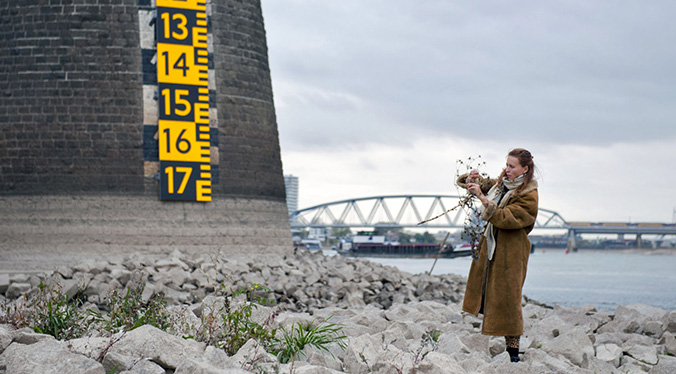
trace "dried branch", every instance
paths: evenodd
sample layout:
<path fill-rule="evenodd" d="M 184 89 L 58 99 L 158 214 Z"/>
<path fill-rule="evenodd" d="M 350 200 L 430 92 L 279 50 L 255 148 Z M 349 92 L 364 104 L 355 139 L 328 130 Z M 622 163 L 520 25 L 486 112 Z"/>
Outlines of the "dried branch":
<path fill-rule="evenodd" d="M 460 207 L 461 207 L 469 202 L 473 197 L 473 195 L 469 194 L 468 195 L 468 196 L 463 197 L 457 205 L 436 216 L 426 220 L 420 222 L 416 225 L 421 225 L 431 221 L 439 218 Z"/>
<path fill-rule="evenodd" d="M 475 205 L 476 197 L 467 190 L 464 196 L 460 200 L 457 205 L 436 216 L 420 222 L 416 225 L 421 225 L 439 218 L 459 208 L 463 208 L 466 213 L 463 232 L 469 239 L 471 247 L 472 256 L 475 260 L 478 259 L 478 249 L 477 247 L 479 239 L 483 232 L 484 224 L 480 219 L 473 219 L 478 216 L 478 211 Z M 469 157 L 467 161 L 456 160 L 456 179 L 461 175 L 460 170 L 461 166 L 465 166 L 467 172 L 474 170 L 478 170 L 479 167 L 485 165 L 485 162 L 480 161 L 481 155 L 475 158 Z M 466 183 L 475 183 L 480 181 L 471 180 L 468 176 Z M 486 176 L 485 172 L 480 174 Z"/>

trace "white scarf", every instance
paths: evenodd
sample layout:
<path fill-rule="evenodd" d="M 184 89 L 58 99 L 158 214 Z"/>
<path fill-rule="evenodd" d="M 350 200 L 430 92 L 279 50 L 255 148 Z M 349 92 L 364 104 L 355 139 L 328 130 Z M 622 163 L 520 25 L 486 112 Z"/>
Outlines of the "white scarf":
<path fill-rule="evenodd" d="M 494 202 L 499 206 L 501 201 L 508 201 L 514 190 L 523 184 L 524 179 L 524 175 L 519 175 L 514 181 L 510 181 L 506 178 L 502 178 L 502 183 L 497 183 L 487 192 L 487 199 Z M 496 248 L 496 244 L 494 236 L 492 223 L 488 222 L 485 232 L 485 236 L 487 241 L 488 260 L 491 261 Z M 502 186 L 503 186 L 507 189 L 506 193 Z"/>

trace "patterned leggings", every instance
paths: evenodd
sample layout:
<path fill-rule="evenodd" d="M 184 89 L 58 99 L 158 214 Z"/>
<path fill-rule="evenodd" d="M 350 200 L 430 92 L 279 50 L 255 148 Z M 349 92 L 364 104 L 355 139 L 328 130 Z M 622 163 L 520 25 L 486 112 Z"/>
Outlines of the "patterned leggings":
<path fill-rule="evenodd" d="M 519 346 L 520 336 L 505 336 L 506 346 L 508 348 L 517 348 L 518 350 Z"/>

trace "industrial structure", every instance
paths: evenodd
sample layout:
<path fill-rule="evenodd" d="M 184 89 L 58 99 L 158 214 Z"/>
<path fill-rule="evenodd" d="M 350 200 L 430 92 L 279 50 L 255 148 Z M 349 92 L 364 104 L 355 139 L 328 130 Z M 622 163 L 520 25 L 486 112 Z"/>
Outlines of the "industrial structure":
<path fill-rule="evenodd" d="M 178 246 L 184 250 L 205 251 L 218 250 L 229 256 L 248 256 L 257 252 L 284 252 L 290 249 L 291 240 L 263 19 L 259 0 L 137 0 L 25 1 L 0 0 L 0 201 L 0 258 L 5 266 L 35 254 L 55 259 L 88 254 L 159 253 Z"/>
<path fill-rule="evenodd" d="M 307 228 L 405 228 L 438 229 L 463 229 L 468 222 L 477 221 L 476 213 L 457 206 L 462 197 L 453 195 L 410 195 L 377 196 L 349 199 L 321 204 L 296 211 L 291 216 L 291 227 L 296 229 Z M 636 223 L 614 222 L 568 222 L 559 213 L 540 207 L 534 229 L 539 230 L 559 231 L 568 235 L 568 250 L 578 250 L 577 237 L 581 234 L 612 234 L 622 238 L 624 234 L 636 235 L 637 247 L 642 247 L 642 235 L 653 235 L 657 237 L 657 242 L 664 240 L 665 236 L 676 236 L 676 223 Z"/>

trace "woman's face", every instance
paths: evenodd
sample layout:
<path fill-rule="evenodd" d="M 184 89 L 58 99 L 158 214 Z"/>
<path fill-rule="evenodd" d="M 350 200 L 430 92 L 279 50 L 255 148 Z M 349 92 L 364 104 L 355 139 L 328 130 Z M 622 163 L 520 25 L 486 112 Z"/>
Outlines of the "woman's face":
<path fill-rule="evenodd" d="M 513 156 L 508 156 L 507 158 L 505 172 L 506 176 L 509 181 L 513 181 L 515 179 L 519 176 L 527 172 L 528 170 L 528 166 L 525 167 L 521 166 L 517 158 Z"/>

